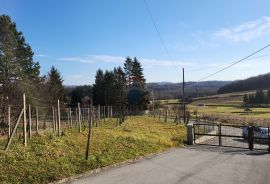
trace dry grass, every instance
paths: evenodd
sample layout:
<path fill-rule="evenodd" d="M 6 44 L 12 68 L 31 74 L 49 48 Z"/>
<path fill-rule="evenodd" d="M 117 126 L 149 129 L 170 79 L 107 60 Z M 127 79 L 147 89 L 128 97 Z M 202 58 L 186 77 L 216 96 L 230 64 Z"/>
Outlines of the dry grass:
<path fill-rule="evenodd" d="M 29 142 L 26 148 L 21 144 L 22 140 L 17 137 L 11 146 L 8 153 L 0 152 L 0 183 L 47 183 L 90 170 L 126 160 L 135 158 L 152 153 L 160 152 L 172 147 L 182 146 L 186 138 L 186 131 L 184 126 L 180 125 L 177 126 L 171 123 L 163 123 L 148 117 L 132 117 L 127 120 L 123 126 L 116 126 L 115 120 L 109 120 L 100 127 L 94 127 L 92 133 L 92 142 L 90 152 L 91 155 L 88 161 L 85 160 L 85 154 L 87 135 L 87 128 L 82 133 L 78 133 L 77 129 L 65 131 L 65 135 L 60 138 L 51 133 L 46 133 L 43 135 L 35 135 Z M 4 145 L 4 140 L 0 143 Z"/>

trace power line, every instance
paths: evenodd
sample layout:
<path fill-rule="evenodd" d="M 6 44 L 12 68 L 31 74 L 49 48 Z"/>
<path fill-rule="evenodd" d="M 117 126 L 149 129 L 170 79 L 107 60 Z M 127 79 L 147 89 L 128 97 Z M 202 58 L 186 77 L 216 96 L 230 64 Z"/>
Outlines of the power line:
<path fill-rule="evenodd" d="M 187 70 L 186 72 L 196 72 L 205 70 L 213 68 L 222 67 L 225 65 L 223 64 L 224 65 L 212 66 L 204 67 L 200 68 Z M 247 60 L 254 60 L 265 57 L 270 56 L 270 54 L 266 54 L 264 55 L 263 55 L 255 57 L 248 58 Z"/>
<path fill-rule="evenodd" d="M 199 82 L 215 75 L 235 65 L 246 60 L 252 56 L 264 50 L 269 47 L 270 47 L 270 44 L 267 45 L 260 49 L 241 59 L 221 69 L 211 74 L 204 77 L 203 77 L 197 81 L 193 83 L 195 84 Z"/>
<path fill-rule="evenodd" d="M 148 14 L 151 20 L 156 32 L 160 42 L 162 46 L 165 51 L 166 54 L 171 62 L 173 66 L 173 67 L 178 74 L 179 75 L 180 75 L 179 71 L 178 71 L 176 66 L 175 65 L 171 55 L 170 54 L 163 39 L 162 38 L 161 34 L 156 23 L 154 18 L 151 12 L 150 8 L 147 3 L 146 0 L 144 0 L 144 4 L 146 8 Z"/>

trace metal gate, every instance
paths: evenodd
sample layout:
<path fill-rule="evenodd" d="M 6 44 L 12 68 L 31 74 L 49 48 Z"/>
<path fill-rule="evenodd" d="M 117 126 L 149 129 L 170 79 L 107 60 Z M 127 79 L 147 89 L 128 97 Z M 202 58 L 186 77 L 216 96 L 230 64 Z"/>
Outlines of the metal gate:
<path fill-rule="evenodd" d="M 268 150 L 270 153 L 270 135 L 269 127 L 265 128 L 266 127 L 245 126 L 235 125 L 231 125 L 219 124 L 211 122 L 203 122 L 201 123 L 194 123 L 193 127 L 194 131 L 194 144 L 204 144 L 218 146 L 232 147 L 239 148 L 243 148 L 253 150 L 251 149 Z"/>

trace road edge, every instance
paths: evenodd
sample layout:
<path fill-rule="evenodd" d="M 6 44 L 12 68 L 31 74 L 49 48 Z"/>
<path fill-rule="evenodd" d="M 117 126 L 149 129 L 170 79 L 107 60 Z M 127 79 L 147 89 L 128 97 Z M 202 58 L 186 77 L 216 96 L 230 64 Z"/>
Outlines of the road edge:
<path fill-rule="evenodd" d="M 95 169 L 79 174 L 74 175 L 57 181 L 51 182 L 48 184 L 56 184 L 71 183 L 71 182 L 81 178 L 87 177 L 92 175 L 95 174 L 113 169 L 128 165 L 137 163 L 142 161 L 146 159 L 150 159 L 163 154 L 168 153 L 177 149 L 179 149 L 184 147 L 186 146 L 181 146 L 183 147 L 175 147 L 167 149 L 167 150 L 149 154 L 135 158 L 136 159 L 131 159 L 103 167 Z"/>

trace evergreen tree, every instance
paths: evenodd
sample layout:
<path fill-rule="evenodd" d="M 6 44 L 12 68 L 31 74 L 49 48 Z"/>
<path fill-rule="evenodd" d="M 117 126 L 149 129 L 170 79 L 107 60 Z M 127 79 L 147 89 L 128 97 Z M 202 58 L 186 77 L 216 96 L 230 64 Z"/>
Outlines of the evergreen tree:
<path fill-rule="evenodd" d="M 127 57 L 124 63 L 124 68 L 126 79 L 127 85 L 130 86 L 132 82 L 132 76 L 133 62 L 131 58 L 129 57 Z"/>
<path fill-rule="evenodd" d="M 51 105 L 55 105 L 56 106 L 58 98 L 60 100 L 64 100 L 64 91 L 63 80 L 59 71 L 53 66 L 52 65 L 50 72 L 48 74 L 48 78 L 47 87 L 48 91 L 49 99 Z"/>
<path fill-rule="evenodd" d="M 263 90 L 257 90 L 255 96 L 255 103 L 258 104 L 263 104 L 264 102 L 264 98 L 265 100 Z"/>
<path fill-rule="evenodd" d="M 245 106 L 246 105 L 249 103 L 249 99 L 247 94 L 245 94 L 243 98 L 243 102 Z"/>
<path fill-rule="evenodd" d="M 38 62 L 33 62 L 33 52 L 31 49 L 30 45 L 26 43 L 22 32 L 17 31 L 16 24 L 12 21 L 10 17 L 6 15 L 1 15 L 0 18 L 0 86 L 1 84 L 0 91 L 1 95 L 5 97 L 9 97 L 9 103 L 13 103 L 11 100 L 18 104 L 18 99 L 22 99 L 21 98 L 22 93 L 26 93 L 26 96 L 33 96 L 37 97 L 38 91 L 41 84 L 42 78 L 39 77 L 40 71 L 40 67 Z M 4 97 L 0 99 L 5 99 Z"/>
<path fill-rule="evenodd" d="M 269 105 L 270 102 L 270 89 L 267 90 L 266 100 Z"/>
<path fill-rule="evenodd" d="M 105 105 L 105 93 L 104 78 L 104 74 L 102 70 L 100 69 L 98 70 L 97 70 L 95 78 L 95 84 L 93 86 L 93 101 L 94 105 Z"/>
<path fill-rule="evenodd" d="M 114 91 L 115 101 L 117 105 L 124 105 L 126 102 L 126 80 L 125 73 L 122 69 L 121 67 L 117 67 L 119 68 L 114 68 L 114 74 L 115 82 Z"/>
<path fill-rule="evenodd" d="M 72 106 L 76 106 L 78 104 L 76 103 L 80 103 L 83 107 L 83 105 L 89 106 L 91 104 L 92 92 L 92 87 L 87 85 L 83 85 L 85 86 L 78 86 L 70 92 L 69 97 L 70 95 L 70 103 Z"/>
<path fill-rule="evenodd" d="M 111 105 L 115 104 L 115 92 L 114 90 L 115 80 L 114 76 L 115 78 L 113 71 L 107 71 L 106 69 L 104 76 L 104 93 L 105 93 L 104 95 L 105 105 Z"/>
<path fill-rule="evenodd" d="M 131 71 L 132 81 L 133 82 L 132 85 L 134 87 L 144 88 L 145 84 L 145 79 L 143 74 L 143 70 L 141 64 L 136 57 L 135 57 L 133 61 L 133 66 Z"/>

